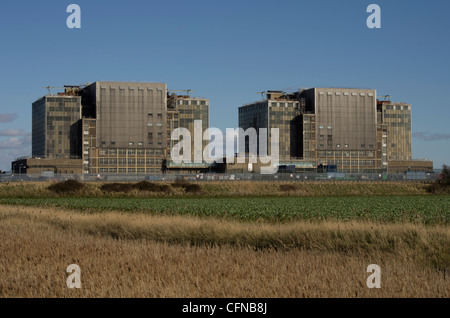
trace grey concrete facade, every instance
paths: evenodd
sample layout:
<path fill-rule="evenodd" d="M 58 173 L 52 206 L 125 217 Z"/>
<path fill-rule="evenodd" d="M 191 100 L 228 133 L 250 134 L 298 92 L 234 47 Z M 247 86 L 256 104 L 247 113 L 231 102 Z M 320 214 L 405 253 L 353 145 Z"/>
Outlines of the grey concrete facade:
<path fill-rule="evenodd" d="M 317 142 L 316 146 L 318 150 L 355 150 L 353 151 L 375 150 L 377 142 L 376 129 L 376 90 L 372 89 L 319 88 L 312 88 L 314 97 L 311 106 L 316 116 L 316 122 L 315 122 Z"/>
<path fill-rule="evenodd" d="M 167 86 L 163 83 L 106 82 L 96 82 L 83 89 L 85 95 L 90 95 L 86 99 L 88 104 L 93 104 L 87 101 L 95 100 L 95 116 L 97 120 L 96 135 L 98 147 L 105 148 L 148 148 L 149 146 L 162 149 L 167 147 L 167 142 L 166 138 L 157 139 L 160 134 L 166 135 L 167 115 Z"/>

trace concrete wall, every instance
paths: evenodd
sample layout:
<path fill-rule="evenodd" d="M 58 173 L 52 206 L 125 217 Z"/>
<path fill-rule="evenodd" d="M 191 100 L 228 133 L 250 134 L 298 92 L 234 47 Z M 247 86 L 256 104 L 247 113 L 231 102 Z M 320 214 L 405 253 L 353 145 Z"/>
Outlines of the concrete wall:
<path fill-rule="evenodd" d="M 330 150 L 376 150 L 377 141 L 376 134 L 376 90 L 370 89 L 318 88 L 315 88 L 315 101 L 314 105 L 316 116 L 316 131 L 317 149 Z"/>
<path fill-rule="evenodd" d="M 167 100 L 167 89 L 166 84 L 158 83 L 103 82 L 96 82 L 96 97 L 97 141 L 100 148 L 144 148 L 149 147 L 149 142 L 153 142 L 152 148 L 167 148 L 167 140 L 163 137 L 162 141 L 156 140 L 157 132 L 162 132 L 164 136 L 166 135 L 167 115 L 166 98 Z M 153 132 L 153 139 L 149 140 L 149 132 Z"/>

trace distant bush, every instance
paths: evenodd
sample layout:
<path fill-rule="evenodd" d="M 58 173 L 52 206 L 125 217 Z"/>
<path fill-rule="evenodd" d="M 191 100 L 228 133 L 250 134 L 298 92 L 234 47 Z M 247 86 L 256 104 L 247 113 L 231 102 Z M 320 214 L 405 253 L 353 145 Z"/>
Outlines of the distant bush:
<path fill-rule="evenodd" d="M 167 185 L 161 185 L 153 183 L 146 181 L 142 181 L 135 184 L 123 183 L 108 183 L 104 184 L 99 188 L 103 191 L 108 192 L 122 192 L 127 193 L 135 189 L 141 192 L 147 191 L 148 192 L 169 192 L 171 188 Z"/>
<path fill-rule="evenodd" d="M 443 168 L 441 172 L 438 177 L 438 180 L 434 183 L 426 187 L 426 191 L 430 193 L 437 194 L 449 194 L 450 192 L 450 167 L 446 165 L 443 165 Z"/>
<path fill-rule="evenodd" d="M 142 181 L 133 185 L 133 188 L 136 189 L 140 191 L 159 192 L 168 192 L 170 191 L 170 187 L 168 185 L 158 184 L 153 183 L 146 181 Z"/>
<path fill-rule="evenodd" d="M 293 184 L 284 184 L 280 185 L 280 191 L 286 192 L 293 191 L 297 190 L 297 185 Z"/>
<path fill-rule="evenodd" d="M 202 189 L 200 185 L 183 181 L 178 181 L 174 183 L 172 183 L 172 187 L 175 188 L 182 188 L 184 189 L 186 193 L 200 193 Z"/>
<path fill-rule="evenodd" d="M 65 181 L 50 185 L 47 189 L 51 191 L 58 194 L 73 194 L 78 193 L 84 189 L 85 185 L 82 183 L 78 181 L 74 180 L 68 180 L 66 181 Z"/>
<path fill-rule="evenodd" d="M 125 193 L 130 191 L 134 188 L 133 187 L 131 184 L 125 183 L 105 183 L 99 188 L 103 191 L 108 192 L 125 192 Z"/>

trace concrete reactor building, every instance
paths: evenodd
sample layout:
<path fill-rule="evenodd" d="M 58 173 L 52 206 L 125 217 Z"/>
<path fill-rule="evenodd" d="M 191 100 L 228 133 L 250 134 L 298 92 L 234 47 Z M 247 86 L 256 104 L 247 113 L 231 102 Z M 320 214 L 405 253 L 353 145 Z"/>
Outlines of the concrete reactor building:
<path fill-rule="evenodd" d="M 33 103 L 32 152 L 34 173 L 39 173 L 36 167 L 42 167 L 41 171 L 57 174 L 68 174 L 80 171 L 80 162 L 82 166 L 82 174 L 157 174 L 165 171 L 170 162 L 171 131 L 179 127 L 185 127 L 193 134 L 194 120 L 202 120 L 202 131 L 209 129 L 209 99 L 194 98 L 189 95 L 178 95 L 169 91 L 165 83 L 103 82 L 95 82 L 85 86 L 66 86 L 65 91 L 56 95 L 49 94 Z M 11 167 L 21 167 L 22 173 L 26 173 L 31 159 L 22 159 L 20 163 L 14 161 Z M 184 167 L 184 172 L 196 171 L 196 167 Z M 56 159 L 66 159 L 60 162 Z M 43 162 L 36 162 L 38 158 Z M 46 164 L 51 159 L 51 164 Z"/>
<path fill-rule="evenodd" d="M 389 164 L 393 165 L 391 171 L 422 170 L 432 171 L 432 161 L 412 161 L 411 156 L 411 105 L 403 103 L 392 103 L 388 101 L 378 101 L 375 89 L 329 88 L 302 89 L 293 93 L 287 93 L 280 91 L 267 91 L 265 100 L 239 106 L 239 126 L 244 128 L 279 128 L 279 145 L 280 165 L 288 165 L 295 166 L 295 171 L 303 171 L 309 168 L 315 169 L 319 166 L 330 167 L 335 171 L 351 173 L 368 173 L 389 172 Z M 268 148 L 272 138 L 268 135 Z M 248 152 L 248 140 L 245 148 Z"/>

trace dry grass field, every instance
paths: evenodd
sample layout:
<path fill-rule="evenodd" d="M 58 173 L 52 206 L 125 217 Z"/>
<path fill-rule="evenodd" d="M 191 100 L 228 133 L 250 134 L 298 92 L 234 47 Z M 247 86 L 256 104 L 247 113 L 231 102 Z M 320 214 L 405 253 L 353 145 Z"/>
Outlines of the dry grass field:
<path fill-rule="evenodd" d="M 114 212 L 86 213 L 53 208 L 10 206 L 0 206 L 0 297 L 226 297 L 277 297 L 281 298 L 318 297 L 450 297 L 449 265 L 450 261 L 450 229 L 447 225 L 389 224 L 356 221 L 340 222 L 295 222 L 284 224 L 239 222 L 231 220 L 185 216 L 169 216 Z M 366 285 L 368 264 L 378 264 L 381 268 L 381 289 L 369 289 Z M 69 289 L 66 284 L 68 264 L 78 264 L 81 268 L 81 289 Z"/>
<path fill-rule="evenodd" d="M 152 186 L 147 189 L 139 189 L 138 184 L 123 182 L 118 183 L 110 182 L 89 182 L 81 183 L 81 187 L 74 187 L 73 192 L 80 196 L 87 197 L 113 197 L 117 196 L 140 197 L 146 197 L 177 196 L 182 195 L 219 197 L 248 196 L 290 196 L 303 197 L 326 196 L 356 196 L 401 195 L 431 195 L 426 191 L 430 184 L 422 182 L 387 182 L 365 181 L 328 181 L 324 182 L 318 181 L 303 181 L 299 182 L 279 181 L 209 181 L 186 183 L 186 185 L 199 185 L 199 191 L 189 191 L 189 188 L 181 187 L 177 183 L 160 181 L 162 182 L 147 183 L 147 186 L 159 185 L 162 189 L 155 192 Z M 69 189 L 59 188 L 63 191 L 51 191 L 52 182 L 15 182 L 13 183 L 0 183 L 0 197 L 53 197 L 67 194 Z"/>

